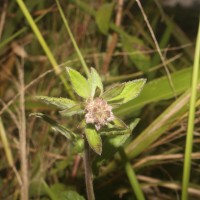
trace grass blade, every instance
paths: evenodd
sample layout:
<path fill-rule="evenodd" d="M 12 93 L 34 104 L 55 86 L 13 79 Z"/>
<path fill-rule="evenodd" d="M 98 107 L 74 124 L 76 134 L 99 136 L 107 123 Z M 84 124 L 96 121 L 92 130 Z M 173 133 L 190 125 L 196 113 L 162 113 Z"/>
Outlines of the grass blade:
<path fill-rule="evenodd" d="M 11 167 L 14 166 L 12 151 L 11 150 L 7 137 L 4 127 L 1 117 L 0 118 L 0 136 L 5 152 L 8 162 Z"/>
<path fill-rule="evenodd" d="M 196 45 L 196 49 L 195 53 L 194 64 L 192 79 L 192 88 L 191 95 L 189 112 L 188 121 L 187 133 L 186 142 L 185 154 L 184 165 L 183 177 L 182 188 L 182 200 L 187 200 L 188 198 L 188 188 L 190 175 L 191 163 L 191 155 L 193 143 L 193 135 L 194 127 L 195 111 L 195 107 L 197 92 L 197 86 L 199 73 L 200 59 L 200 21 L 199 23 L 199 27 Z"/>
<path fill-rule="evenodd" d="M 88 78 L 90 73 L 86 63 L 76 42 L 71 31 L 67 20 L 65 16 L 58 0 L 56 0 L 57 5 L 61 16 L 65 26 L 72 42 L 77 53 L 79 58 L 84 70 L 85 70 L 86 76 L 87 74 Z"/>
<path fill-rule="evenodd" d="M 73 100 L 74 99 L 75 99 L 74 95 L 71 90 L 70 87 L 65 78 L 61 73 L 60 75 L 61 71 L 53 55 L 44 39 L 40 31 L 27 8 L 23 1 L 24 0 L 16 0 L 19 6 L 27 20 L 36 36 L 39 42 L 47 56 L 53 67 L 56 74 L 59 75 L 59 76 L 67 91 Z"/>
<path fill-rule="evenodd" d="M 138 200 L 145 200 L 145 198 L 138 181 L 135 173 L 125 153 L 122 147 L 121 149 L 120 147 L 119 151 L 123 164 L 125 168 L 126 173 L 128 177 L 128 178 L 133 190 L 134 191 L 136 196 Z"/>

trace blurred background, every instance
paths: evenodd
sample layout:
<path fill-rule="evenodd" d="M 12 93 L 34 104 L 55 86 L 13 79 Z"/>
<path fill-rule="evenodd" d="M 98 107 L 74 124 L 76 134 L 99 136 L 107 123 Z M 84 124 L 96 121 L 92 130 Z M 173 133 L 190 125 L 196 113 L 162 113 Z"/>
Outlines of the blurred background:
<path fill-rule="evenodd" d="M 115 110 L 116 115 L 120 117 L 128 124 L 136 118 L 141 118 L 140 122 L 124 146 L 125 150 L 136 173 L 142 189 L 147 200 L 165 200 L 180 199 L 185 143 L 185 136 L 187 128 L 187 118 L 190 93 L 187 92 L 191 85 L 191 78 L 195 46 L 198 27 L 200 4 L 200 0 L 157 0 L 141 1 L 142 10 L 136 0 L 102 0 L 98 1 L 86 0 L 60 0 L 61 5 L 75 39 L 89 67 L 94 67 L 100 74 L 106 88 L 114 84 L 139 78 L 147 78 L 147 82 L 140 96 Z M 29 199 L 37 200 L 56 199 L 71 199 L 64 196 L 58 196 L 67 191 L 75 191 L 85 198 L 85 188 L 83 166 L 81 155 L 77 153 L 75 147 L 61 135 L 52 130 L 48 124 L 39 119 L 28 116 L 32 113 L 39 112 L 47 114 L 64 126 L 72 129 L 78 126 L 79 120 L 78 116 L 71 118 L 61 118 L 56 107 L 51 107 L 39 102 L 34 98 L 38 95 L 60 97 L 70 97 L 58 75 L 58 70 L 67 79 L 65 67 L 71 67 L 84 74 L 84 71 L 72 44 L 54 0 L 28 0 L 24 2 L 47 44 L 58 65 L 56 69 L 49 60 L 36 36 L 30 27 L 30 22 L 24 15 L 16 1 L 0 0 L 0 140 L 0 200 L 15 200 L 20 199 L 20 186 L 24 176 L 28 178 Z M 117 153 L 108 158 L 99 160 L 93 154 L 94 186 L 97 199 L 113 199 L 132 200 L 136 198 L 126 175 L 123 165 L 119 160 L 119 156 Z M 200 147 L 200 111 L 198 106 L 196 112 L 189 194 L 189 200 L 200 199 Z M 28 174 L 24 174 L 21 157 L 24 152 L 27 157 L 27 167 Z M 161 56 L 158 51 L 157 44 L 159 45 Z M 26 153 L 23 149 L 25 140 Z"/>

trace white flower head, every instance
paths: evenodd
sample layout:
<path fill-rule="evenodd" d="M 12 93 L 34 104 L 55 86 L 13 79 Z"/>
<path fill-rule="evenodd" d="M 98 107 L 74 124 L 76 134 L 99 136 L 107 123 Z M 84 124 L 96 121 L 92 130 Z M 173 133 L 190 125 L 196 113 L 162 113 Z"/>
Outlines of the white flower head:
<path fill-rule="evenodd" d="M 97 98 L 93 99 L 89 99 L 86 103 L 85 111 L 86 113 L 85 115 L 86 123 L 90 123 L 95 125 L 96 130 L 100 130 L 101 127 L 108 124 L 108 122 L 110 122 L 114 120 L 114 116 L 112 110 L 112 106 L 108 105 L 106 101 L 101 98 Z"/>

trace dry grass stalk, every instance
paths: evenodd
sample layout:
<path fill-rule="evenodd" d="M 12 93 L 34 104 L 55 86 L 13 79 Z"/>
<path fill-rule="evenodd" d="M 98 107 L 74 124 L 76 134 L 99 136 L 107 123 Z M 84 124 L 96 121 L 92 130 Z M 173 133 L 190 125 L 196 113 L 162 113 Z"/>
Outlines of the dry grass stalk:
<path fill-rule="evenodd" d="M 18 69 L 20 86 L 19 88 L 20 98 L 19 96 L 20 102 L 20 128 L 19 135 L 20 153 L 21 171 L 21 177 L 22 181 L 21 190 L 21 200 L 27 200 L 29 199 L 28 195 L 29 196 L 28 192 L 29 190 L 28 171 L 27 149 L 26 138 L 26 125 L 25 106 L 25 93 L 24 74 L 24 68 L 23 63 L 21 64 L 18 63 L 17 65 Z"/>

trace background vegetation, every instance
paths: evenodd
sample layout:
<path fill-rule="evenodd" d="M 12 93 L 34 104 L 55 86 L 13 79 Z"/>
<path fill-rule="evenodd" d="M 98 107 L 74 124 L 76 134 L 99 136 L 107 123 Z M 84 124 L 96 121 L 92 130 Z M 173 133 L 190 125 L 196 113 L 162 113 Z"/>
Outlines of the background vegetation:
<path fill-rule="evenodd" d="M 141 7 L 136 0 L 127 1 L 123 0 L 113 1 L 85 1 L 75 0 L 67 1 L 61 0 L 61 5 L 75 39 L 89 67 L 94 67 L 101 75 L 106 87 L 122 81 L 127 81 L 142 77 L 148 80 L 140 96 L 115 110 L 115 113 L 128 123 L 135 118 L 141 118 L 140 122 L 125 145 L 124 149 L 129 160 L 129 168 L 134 169 L 146 199 L 180 199 L 188 115 L 191 82 L 196 38 L 198 26 L 199 8 L 172 8 L 162 7 L 161 1 L 141 1 Z M 50 60 L 48 53 L 44 53 L 41 43 L 30 27 L 30 20 L 27 20 L 17 2 L 4 0 L 0 5 L 0 77 L 0 113 L 1 117 L 0 124 L 1 139 L 0 144 L 0 199 L 11 200 L 20 199 L 20 183 L 26 181 L 29 186 L 29 199 L 56 199 L 62 194 L 58 199 L 75 199 L 74 193 L 67 194 L 66 191 L 76 191 L 83 196 L 85 196 L 84 176 L 81 155 L 77 154 L 73 144 L 69 143 L 62 135 L 57 134 L 47 124 L 36 118 L 28 116 L 34 112 L 43 112 L 70 128 L 77 127 L 79 123 L 78 118 L 71 118 L 61 119 L 55 107 L 49 107 L 35 100 L 35 96 L 42 95 L 60 97 L 75 97 L 68 87 L 69 83 L 66 76 L 65 66 L 69 66 L 84 74 L 84 69 L 81 64 L 57 8 L 55 1 L 26 0 L 25 3 L 46 42 L 54 61 Z M 100 162 L 94 157 L 95 162 L 93 168 L 95 175 L 94 187 L 97 199 L 137 199 L 126 174 L 128 170 L 124 166 L 125 161 L 121 160 L 118 153 Z M 200 163 L 199 142 L 200 127 L 199 92 L 197 96 L 193 146 L 191 174 L 188 192 L 191 200 L 200 199 L 200 174 L 199 167 Z M 198 83 L 198 90 L 200 82 L 199 76 Z M 28 160 L 22 159 L 27 156 Z"/>

